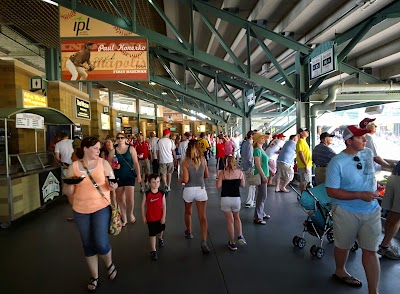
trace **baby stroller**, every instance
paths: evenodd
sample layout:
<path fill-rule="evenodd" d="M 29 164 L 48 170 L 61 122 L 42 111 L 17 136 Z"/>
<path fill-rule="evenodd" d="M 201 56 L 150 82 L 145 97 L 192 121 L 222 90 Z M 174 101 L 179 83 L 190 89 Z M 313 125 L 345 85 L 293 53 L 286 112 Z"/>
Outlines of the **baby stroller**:
<path fill-rule="evenodd" d="M 310 249 L 310 253 L 314 256 L 320 259 L 324 256 L 325 252 L 323 248 L 324 239 L 325 235 L 329 243 L 334 242 L 333 231 L 332 232 L 333 227 L 331 209 L 331 199 L 327 194 L 325 184 L 321 184 L 313 188 L 308 188 L 300 194 L 296 189 L 291 186 L 298 196 L 297 198 L 300 205 L 307 214 L 308 216 L 303 225 L 303 232 L 302 237 L 296 236 L 293 239 L 293 244 L 300 248 L 304 248 L 306 244 L 306 240 L 304 238 L 306 232 L 313 236 L 317 237 L 320 241 L 319 246 L 313 245 Z M 356 241 L 351 249 L 352 253 L 358 249 L 358 244 Z"/>

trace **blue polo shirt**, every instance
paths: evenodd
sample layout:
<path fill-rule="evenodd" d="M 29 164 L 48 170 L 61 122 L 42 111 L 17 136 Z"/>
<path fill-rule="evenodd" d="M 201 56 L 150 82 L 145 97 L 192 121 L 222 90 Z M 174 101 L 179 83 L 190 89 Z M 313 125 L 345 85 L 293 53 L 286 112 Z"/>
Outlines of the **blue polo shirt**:
<path fill-rule="evenodd" d="M 341 189 L 343 190 L 356 192 L 365 191 L 373 192 L 377 190 L 377 183 L 374 174 L 375 171 L 372 151 L 368 148 L 367 148 L 359 152 L 356 156 L 358 156 L 362 165 L 362 169 L 357 169 L 357 161 L 354 160 L 354 156 L 349 155 L 343 152 L 343 151 L 331 159 L 328 165 L 325 185 L 329 188 Z M 336 204 L 349 211 L 357 213 L 367 213 L 372 211 L 379 207 L 377 200 L 369 202 L 360 199 L 348 200 L 341 200 L 332 198 L 332 204 Z"/>

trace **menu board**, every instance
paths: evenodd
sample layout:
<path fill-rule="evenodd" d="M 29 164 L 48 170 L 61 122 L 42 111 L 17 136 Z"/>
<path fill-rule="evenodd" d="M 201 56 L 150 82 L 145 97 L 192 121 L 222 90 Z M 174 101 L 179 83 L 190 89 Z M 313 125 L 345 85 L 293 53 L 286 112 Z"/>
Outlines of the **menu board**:
<path fill-rule="evenodd" d="M 20 113 L 16 114 L 16 128 L 35 129 L 44 129 L 44 117 L 35 114 L 29 113 Z"/>

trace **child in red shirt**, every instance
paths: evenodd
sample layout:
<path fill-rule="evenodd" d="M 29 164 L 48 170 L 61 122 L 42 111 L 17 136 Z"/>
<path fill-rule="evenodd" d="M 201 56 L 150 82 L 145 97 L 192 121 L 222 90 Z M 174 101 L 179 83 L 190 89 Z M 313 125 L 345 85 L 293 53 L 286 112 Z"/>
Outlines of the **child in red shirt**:
<path fill-rule="evenodd" d="M 150 252 L 152 260 L 157 260 L 158 258 L 156 247 L 156 235 L 158 238 L 158 243 L 159 247 L 164 247 L 163 233 L 165 229 L 166 213 L 166 207 L 165 194 L 159 190 L 160 182 L 160 176 L 156 174 L 151 174 L 148 179 L 150 185 L 150 189 L 145 194 L 142 201 L 142 215 L 144 223 L 148 225 L 150 246 L 152 251 Z"/>

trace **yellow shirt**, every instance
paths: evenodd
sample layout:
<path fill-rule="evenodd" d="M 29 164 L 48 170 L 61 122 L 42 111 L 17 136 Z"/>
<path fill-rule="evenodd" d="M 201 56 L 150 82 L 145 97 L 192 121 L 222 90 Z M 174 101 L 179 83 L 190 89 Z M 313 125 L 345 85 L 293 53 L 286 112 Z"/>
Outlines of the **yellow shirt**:
<path fill-rule="evenodd" d="M 200 139 L 198 140 L 199 142 L 201 152 L 205 153 L 203 152 L 207 151 L 207 148 L 210 148 L 210 146 L 208 142 L 208 140 L 207 140 L 203 138 L 204 139 Z"/>
<path fill-rule="evenodd" d="M 299 156 L 299 151 L 302 151 L 304 156 L 304 158 L 307 164 L 307 167 L 311 167 L 312 165 L 312 159 L 310 149 L 308 144 L 305 139 L 301 138 L 300 138 L 297 143 L 296 146 L 296 157 L 297 167 L 300 168 L 306 168 Z"/>

